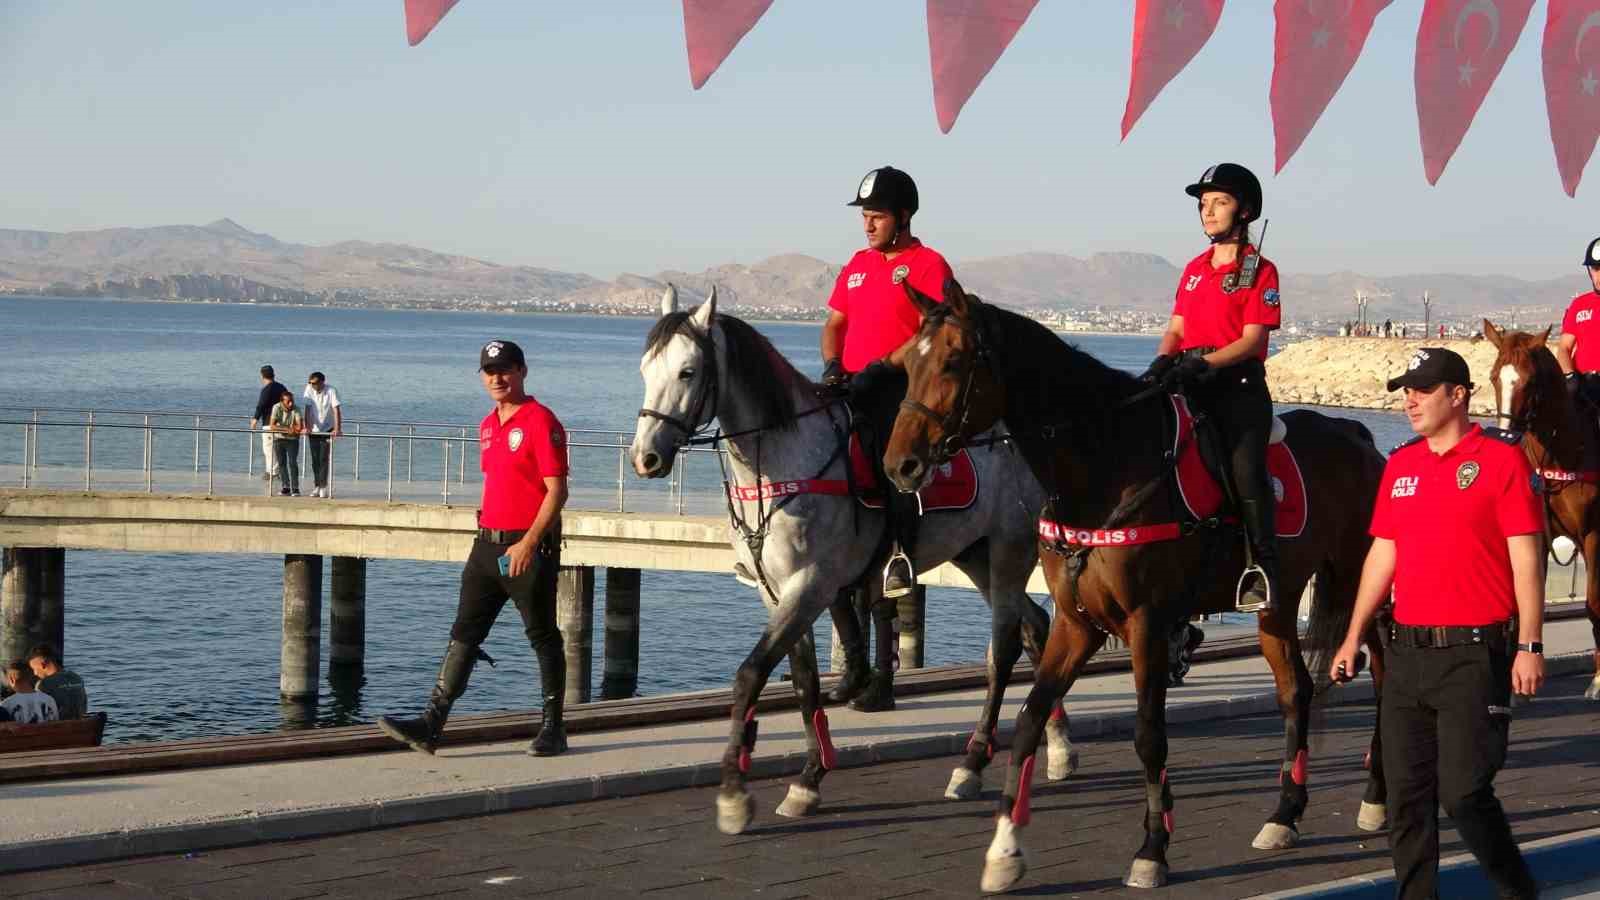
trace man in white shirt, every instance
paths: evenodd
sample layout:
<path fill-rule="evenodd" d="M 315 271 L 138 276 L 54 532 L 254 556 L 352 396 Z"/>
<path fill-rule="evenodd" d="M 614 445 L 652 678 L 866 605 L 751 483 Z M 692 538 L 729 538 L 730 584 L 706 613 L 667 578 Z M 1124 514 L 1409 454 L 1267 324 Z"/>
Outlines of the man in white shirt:
<path fill-rule="evenodd" d="M 315 371 L 309 375 L 307 386 L 303 394 L 305 402 L 304 419 L 307 430 L 314 484 L 312 497 L 329 497 L 328 481 L 332 439 L 342 434 L 342 412 L 336 391 L 327 383 L 323 373 Z"/>
<path fill-rule="evenodd" d="M 58 708 L 53 698 L 37 689 L 35 676 L 25 662 L 17 661 L 7 665 L 5 672 L 6 683 L 16 692 L 0 703 L 0 707 L 8 713 L 13 721 L 24 724 L 34 724 L 59 720 Z"/>

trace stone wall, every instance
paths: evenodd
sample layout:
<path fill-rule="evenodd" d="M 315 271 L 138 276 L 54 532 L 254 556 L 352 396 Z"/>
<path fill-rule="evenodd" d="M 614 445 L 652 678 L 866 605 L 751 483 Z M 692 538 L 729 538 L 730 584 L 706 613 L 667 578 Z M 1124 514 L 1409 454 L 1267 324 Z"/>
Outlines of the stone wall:
<path fill-rule="evenodd" d="M 1443 346 L 1463 356 L 1468 363 L 1476 387 L 1472 396 L 1471 412 L 1476 415 L 1493 415 L 1495 400 L 1489 377 L 1497 349 L 1486 340 L 1406 340 L 1375 338 L 1342 338 L 1330 337 L 1294 342 L 1269 358 L 1267 365 L 1268 384 L 1275 402 L 1381 409 L 1402 409 L 1402 393 L 1386 391 L 1387 380 L 1404 372 L 1412 351 L 1423 346 Z"/>

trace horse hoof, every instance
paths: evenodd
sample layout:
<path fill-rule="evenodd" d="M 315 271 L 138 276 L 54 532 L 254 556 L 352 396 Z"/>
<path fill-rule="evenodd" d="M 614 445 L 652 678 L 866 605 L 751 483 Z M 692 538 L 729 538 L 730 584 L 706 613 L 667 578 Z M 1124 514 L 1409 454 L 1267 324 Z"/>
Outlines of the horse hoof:
<path fill-rule="evenodd" d="M 986 894 L 1004 893 L 1017 885 L 1025 877 L 1028 866 L 1025 852 L 1020 843 L 1016 828 L 1008 816 L 1002 816 L 997 820 L 995 836 L 986 854 L 984 867 L 980 883 L 980 890 Z"/>
<path fill-rule="evenodd" d="M 976 799 L 980 796 L 982 789 L 982 774 L 966 767 L 958 767 L 953 772 L 944 794 L 945 798 L 955 800 L 971 800 Z"/>
<path fill-rule="evenodd" d="M 1293 827 L 1270 822 L 1264 824 L 1252 842 L 1252 848 L 1260 850 L 1276 850 L 1289 849 L 1297 845 L 1298 833 Z"/>
<path fill-rule="evenodd" d="M 1144 889 L 1164 887 L 1167 883 L 1168 877 L 1168 866 L 1164 863 L 1152 860 L 1135 859 L 1124 882 L 1125 886 Z"/>
<path fill-rule="evenodd" d="M 1584 697 L 1589 700 L 1600 700 L 1600 674 L 1597 674 L 1585 691 Z"/>
<path fill-rule="evenodd" d="M 820 792 L 797 784 L 791 784 L 785 798 L 776 809 L 777 815 L 789 818 L 801 818 L 813 815 L 820 805 Z"/>
<path fill-rule="evenodd" d="M 1387 825 L 1386 805 L 1382 803 L 1372 803 L 1362 800 L 1356 822 L 1358 828 L 1364 831 L 1375 832 L 1383 830 Z"/>
<path fill-rule="evenodd" d="M 747 792 L 742 791 L 738 794 L 733 796 L 718 795 L 716 803 L 717 807 L 717 825 L 720 832 L 730 835 L 740 834 L 747 830 L 754 818 L 754 797 Z"/>

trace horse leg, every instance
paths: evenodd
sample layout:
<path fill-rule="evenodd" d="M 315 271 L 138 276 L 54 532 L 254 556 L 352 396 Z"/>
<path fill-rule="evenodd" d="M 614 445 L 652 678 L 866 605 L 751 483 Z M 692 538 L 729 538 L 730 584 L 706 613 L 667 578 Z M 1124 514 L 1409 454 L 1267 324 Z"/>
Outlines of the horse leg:
<path fill-rule="evenodd" d="M 876 592 L 872 592 L 871 603 L 872 629 L 875 633 L 875 662 L 870 681 L 865 691 L 850 702 L 849 706 L 857 711 L 872 712 L 893 710 L 896 706 L 893 691 L 894 673 L 898 666 L 898 637 L 895 630 L 896 603 L 884 599 Z"/>
<path fill-rule="evenodd" d="M 1366 760 L 1368 771 L 1368 781 L 1356 821 L 1357 827 L 1365 831 L 1380 831 L 1387 827 L 1387 786 L 1383 771 L 1381 737 L 1382 691 L 1385 669 L 1384 651 L 1378 635 L 1378 626 L 1369 627 L 1365 641 L 1370 657 L 1370 669 L 1374 683 L 1375 701 L 1374 729 Z"/>
<path fill-rule="evenodd" d="M 1170 624 L 1157 621 L 1147 612 L 1128 621 L 1127 636 L 1131 652 L 1137 699 L 1135 749 L 1144 768 L 1146 801 L 1145 838 L 1131 865 L 1123 884 L 1136 888 L 1154 888 L 1166 885 L 1169 870 L 1166 854 L 1174 827 L 1173 798 L 1167 776 L 1168 740 L 1164 706 L 1168 687 L 1168 652 Z"/>
<path fill-rule="evenodd" d="M 998 545 L 1003 549 L 993 561 L 992 578 L 997 587 L 995 595 L 1001 599 L 1001 607 L 1018 620 L 1015 632 L 1020 639 L 1022 648 L 1035 668 L 1039 666 L 1043 649 L 1047 642 L 1050 628 L 1050 617 L 1042 607 L 1034 603 L 1026 591 L 1026 576 L 1031 573 L 1038 554 L 1031 531 L 1024 546 L 1025 561 L 1007 560 L 1003 551 L 1007 545 Z M 1045 726 L 1047 741 L 1047 761 L 1046 780 L 1063 781 L 1077 769 L 1078 754 L 1071 744 L 1068 719 L 1062 698 L 1057 698 Z M 1012 671 L 1008 668 L 1002 670 L 999 684 L 1002 697 Z M 1018 572 L 1025 573 L 1021 580 L 1015 579 Z"/>
<path fill-rule="evenodd" d="M 1583 550 L 1586 568 L 1586 605 L 1595 647 L 1594 658 L 1596 672 L 1584 695 L 1588 700 L 1600 700 L 1600 528 L 1586 533 L 1583 540 Z"/>
<path fill-rule="evenodd" d="M 799 637 L 789 655 L 794 690 L 798 699 L 807 739 L 808 753 L 806 765 L 795 781 L 791 783 L 788 794 L 776 810 L 778 815 L 793 818 L 811 816 L 820 805 L 820 785 L 823 778 L 835 765 L 835 755 L 830 736 L 826 714 L 820 703 L 820 684 L 813 637 L 809 630 Z"/>
<path fill-rule="evenodd" d="M 777 664 L 811 627 L 823 604 L 808 609 L 798 599 L 788 599 L 774 610 L 764 633 L 738 670 L 734 681 L 730 739 L 722 760 L 722 776 L 720 789 L 716 800 L 718 829 L 726 834 L 740 834 L 748 828 L 754 817 L 754 801 L 745 786 L 745 777 L 750 767 L 757 736 L 756 701 Z"/>
<path fill-rule="evenodd" d="M 1252 842 L 1252 848 L 1264 850 L 1288 849 L 1296 845 L 1299 836 L 1297 824 L 1307 805 L 1308 739 L 1310 708 L 1313 691 L 1311 675 L 1301 655 L 1296 622 L 1297 610 L 1294 604 L 1282 604 L 1259 617 L 1259 640 L 1262 653 L 1272 671 L 1277 691 L 1278 704 L 1285 723 L 1285 752 L 1279 775 L 1280 795 L 1278 806 Z"/>
<path fill-rule="evenodd" d="M 1014 887 L 1026 875 L 1027 861 L 1021 842 L 1021 832 L 1031 821 L 1030 793 L 1035 754 L 1043 735 L 1043 726 L 1060 697 L 1064 696 L 1081 671 L 1084 664 L 1104 642 L 1106 635 L 1076 618 L 1058 614 L 1052 625 L 1049 638 L 1036 673 L 1035 683 L 1018 716 L 1006 783 L 998 805 L 995 835 L 987 852 L 980 887 L 984 893 L 1002 893 Z"/>

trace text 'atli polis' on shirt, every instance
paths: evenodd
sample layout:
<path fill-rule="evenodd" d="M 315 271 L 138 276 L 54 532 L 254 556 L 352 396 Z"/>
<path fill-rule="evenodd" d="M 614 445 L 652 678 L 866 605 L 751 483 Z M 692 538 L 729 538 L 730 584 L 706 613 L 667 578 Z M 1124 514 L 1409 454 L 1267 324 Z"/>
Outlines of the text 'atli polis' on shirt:
<path fill-rule="evenodd" d="M 484 480 L 479 516 L 479 527 L 498 530 L 524 530 L 531 526 L 548 492 L 544 478 L 565 476 L 569 474 L 567 436 L 562 424 L 549 409 L 530 397 L 503 424 L 494 410 L 480 424 L 480 462 Z"/>
<path fill-rule="evenodd" d="M 1600 371 L 1600 292 L 1590 291 L 1573 298 L 1562 320 L 1562 334 L 1574 336 L 1576 341 L 1573 363 L 1577 371 L 1586 373 Z"/>

